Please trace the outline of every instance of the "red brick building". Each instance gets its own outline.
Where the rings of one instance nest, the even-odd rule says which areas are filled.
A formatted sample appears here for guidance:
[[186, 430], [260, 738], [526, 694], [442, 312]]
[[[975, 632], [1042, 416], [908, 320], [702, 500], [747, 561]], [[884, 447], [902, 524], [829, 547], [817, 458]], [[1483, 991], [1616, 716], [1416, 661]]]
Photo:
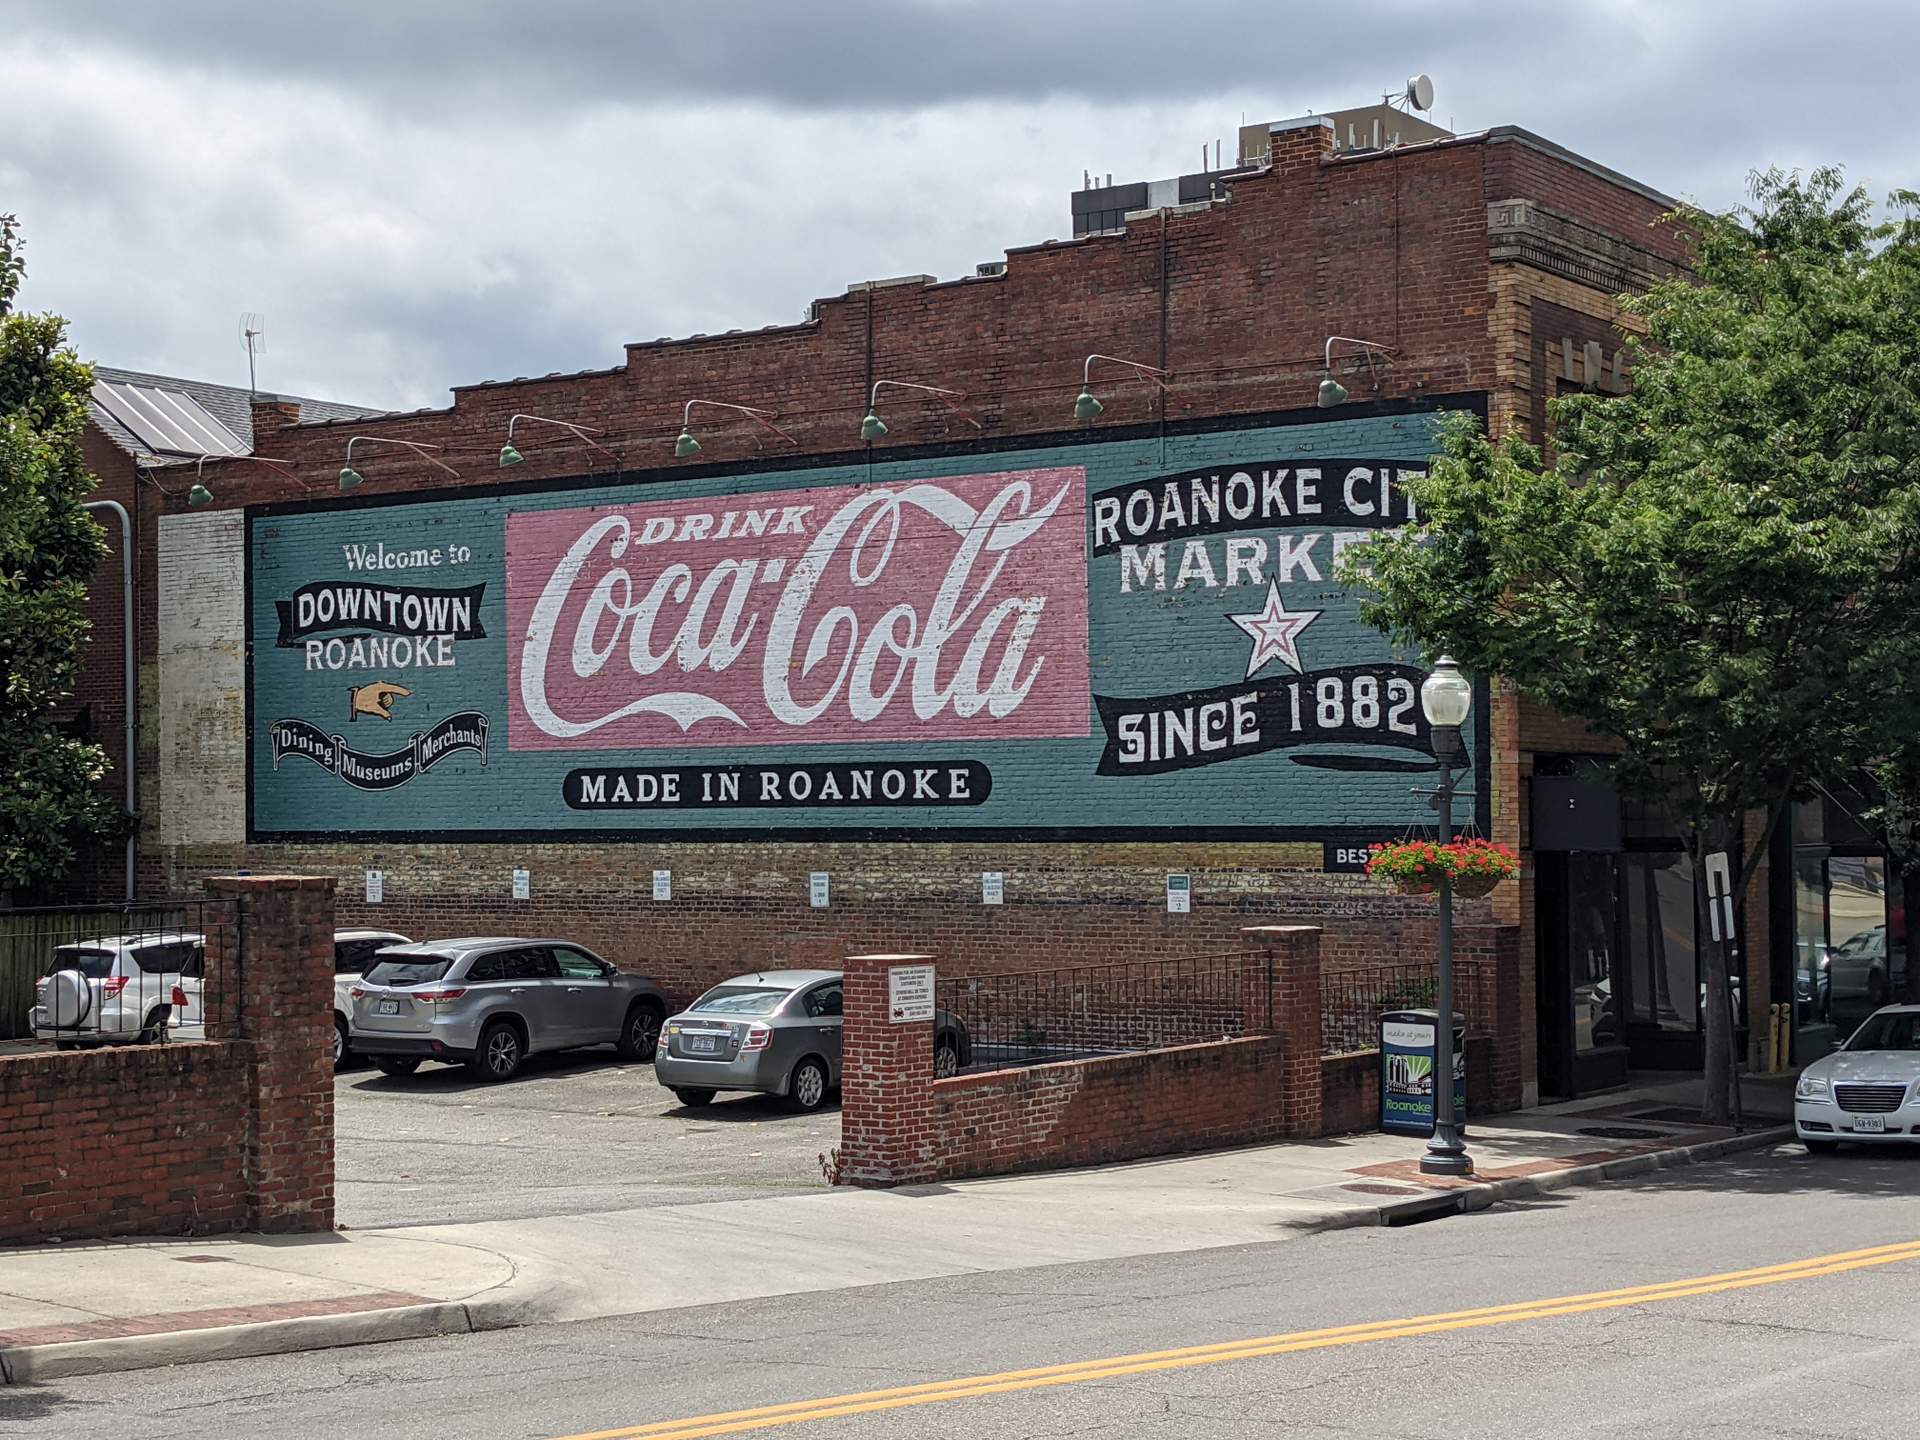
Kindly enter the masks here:
[[[337, 875], [343, 916], [415, 933], [568, 933], [684, 992], [755, 963], [834, 960], [857, 948], [928, 951], [950, 972], [1203, 952], [1253, 923], [1321, 922], [1325, 968], [1428, 954], [1432, 910], [1343, 869], [1341, 852], [1424, 823], [1407, 792], [1427, 741], [1411, 702], [1419, 664], [1360, 628], [1330, 569], [1341, 546], [1392, 523], [1394, 471], [1419, 468], [1446, 414], [1538, 438], [1556, 390], [1622, 384], [1616, 298], [1676, 269], [1687, 254], [1659, 192], [1515, 127], [1371, 149], [1316, 116], [1260, 129], [1265, 148], [1206, 180], [1206, 198], [1134, 210], [1075, 239], [1016, 248], [970, 277], [856, 282], [792, 326], [633, 344], [610, 368], [462, 386], [444, 409], [349, 419], [273, 399], [252, 406], [247, 443], [293, 476], [237, 457], [203, 465], [213, 502], [188, 510], [178, 470], [134, 477], [116, 456], [95, 455], [111, 493], [133, 499], [140, 544], [142, 886], [160, 894], [244, 867]], [[1522, 879], [1463, 912], [1469, 948], [1513, 957], [1506, 1039], [1528, 1092], [1570, 1093], [1698, 1053], [1697, 1010], [1659, 908], [1672, 853], [1655, 827], [1601, 860], [1531, 852], [1529, 802], [1535, 771], [1576, 777], [1596, 742], [1495, 685], [1476, 708], [1467, 819], [1526, 852]], [[1794, 985], [1754, 925], [1745, 996], [1755, 1032]], [[833, 544], [864, 514], [874, 563], [842, 572]], [[789, 568], [833, 570], [832, 594], [796, 586]], [[1346, 402], [1317, 403], [1331, 336], [1333, 368]], [[1075, 409], [1092, 355], [1092, 373], [1099, 414]], [[1191, 912], [1169, 905], [1173, 876], [1190, 882]]]

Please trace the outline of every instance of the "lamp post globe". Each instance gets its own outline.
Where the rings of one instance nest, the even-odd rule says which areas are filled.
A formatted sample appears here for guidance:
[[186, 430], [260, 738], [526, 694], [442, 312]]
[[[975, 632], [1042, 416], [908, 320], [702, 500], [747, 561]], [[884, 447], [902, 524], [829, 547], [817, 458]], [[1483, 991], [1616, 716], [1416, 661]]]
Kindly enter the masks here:
[[1420, 694], [1422, 710], [1430, 725], [1458, 727], [1465, 723], [1472, 704], [1472, 685], [1451, 657], [1443, 655], [1437, 661], [1433, 670], [1422, 684]]

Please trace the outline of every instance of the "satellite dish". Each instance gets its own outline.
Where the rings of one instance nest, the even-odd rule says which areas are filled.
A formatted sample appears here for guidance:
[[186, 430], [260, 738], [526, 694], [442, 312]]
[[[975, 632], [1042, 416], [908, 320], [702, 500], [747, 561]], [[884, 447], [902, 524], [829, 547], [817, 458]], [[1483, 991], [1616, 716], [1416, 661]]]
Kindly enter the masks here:
[[1433, 83], [1427, 74], [1417, 74], [1408, 81], [1405, 92], [1405, 99], [1412, 108], [1422, 111], [1431, 110], [1434, 98], [1434, 90]]

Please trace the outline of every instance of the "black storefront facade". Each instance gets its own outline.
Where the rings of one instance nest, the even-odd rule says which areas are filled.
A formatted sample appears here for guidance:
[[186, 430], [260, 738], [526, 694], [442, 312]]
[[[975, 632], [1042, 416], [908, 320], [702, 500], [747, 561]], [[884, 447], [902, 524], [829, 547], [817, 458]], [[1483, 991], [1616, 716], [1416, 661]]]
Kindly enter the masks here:
[[[1703, 1062], [1705, 995], [1694, 891], [1694, 864], [1674, 823], [1656, 808], [1621, 798], [1606, 784], [1604, 756], [1540, 754], [1535, 760], [1530, 813], [1535, 881], [1539, 1079], [1542, 1096], [1574, 1097], [1626, 1085], [1634, 1072], [1697, 1071]], [[1901, 995], [1907, 969], [1905, 919], [1897, 869], [1859, 817], [1866, 803], [1854, 794], [1820, 794], [1793, 805], [1771, 840], [1768, 863], [1735, 913], [1734, 1012], [1739, 1029], [1734, 1050], [1752, 1067], [1803, 1065], [1829, 1052], [1876, 1008]], [[1784, 1007], [1788, 1020], [1784, 1054], [1751, 1024], [1769, 1025], [1775, 1007]], [[1747, 985], [1760, 987], [1765, 1008], [1748, 1004]]]

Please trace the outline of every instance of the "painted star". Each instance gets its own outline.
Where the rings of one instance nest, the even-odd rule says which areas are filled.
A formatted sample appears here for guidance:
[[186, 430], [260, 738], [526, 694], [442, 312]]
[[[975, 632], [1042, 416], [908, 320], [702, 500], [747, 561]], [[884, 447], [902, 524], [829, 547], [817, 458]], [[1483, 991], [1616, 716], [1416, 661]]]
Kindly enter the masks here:
[[1268, 594], [1264, 608], [1256, 614], [1232, 615], [1226, 617], [1247, 633], [1254, 641], [1247, 672], [1249, 678], [1275, 659], [1297, 672], [1304, 672], [1297, 648], [1299, 636], [1322, 612], [1318, 611], [1289, 612], [1283, 605], [1277, 583], [1270, 581]]

